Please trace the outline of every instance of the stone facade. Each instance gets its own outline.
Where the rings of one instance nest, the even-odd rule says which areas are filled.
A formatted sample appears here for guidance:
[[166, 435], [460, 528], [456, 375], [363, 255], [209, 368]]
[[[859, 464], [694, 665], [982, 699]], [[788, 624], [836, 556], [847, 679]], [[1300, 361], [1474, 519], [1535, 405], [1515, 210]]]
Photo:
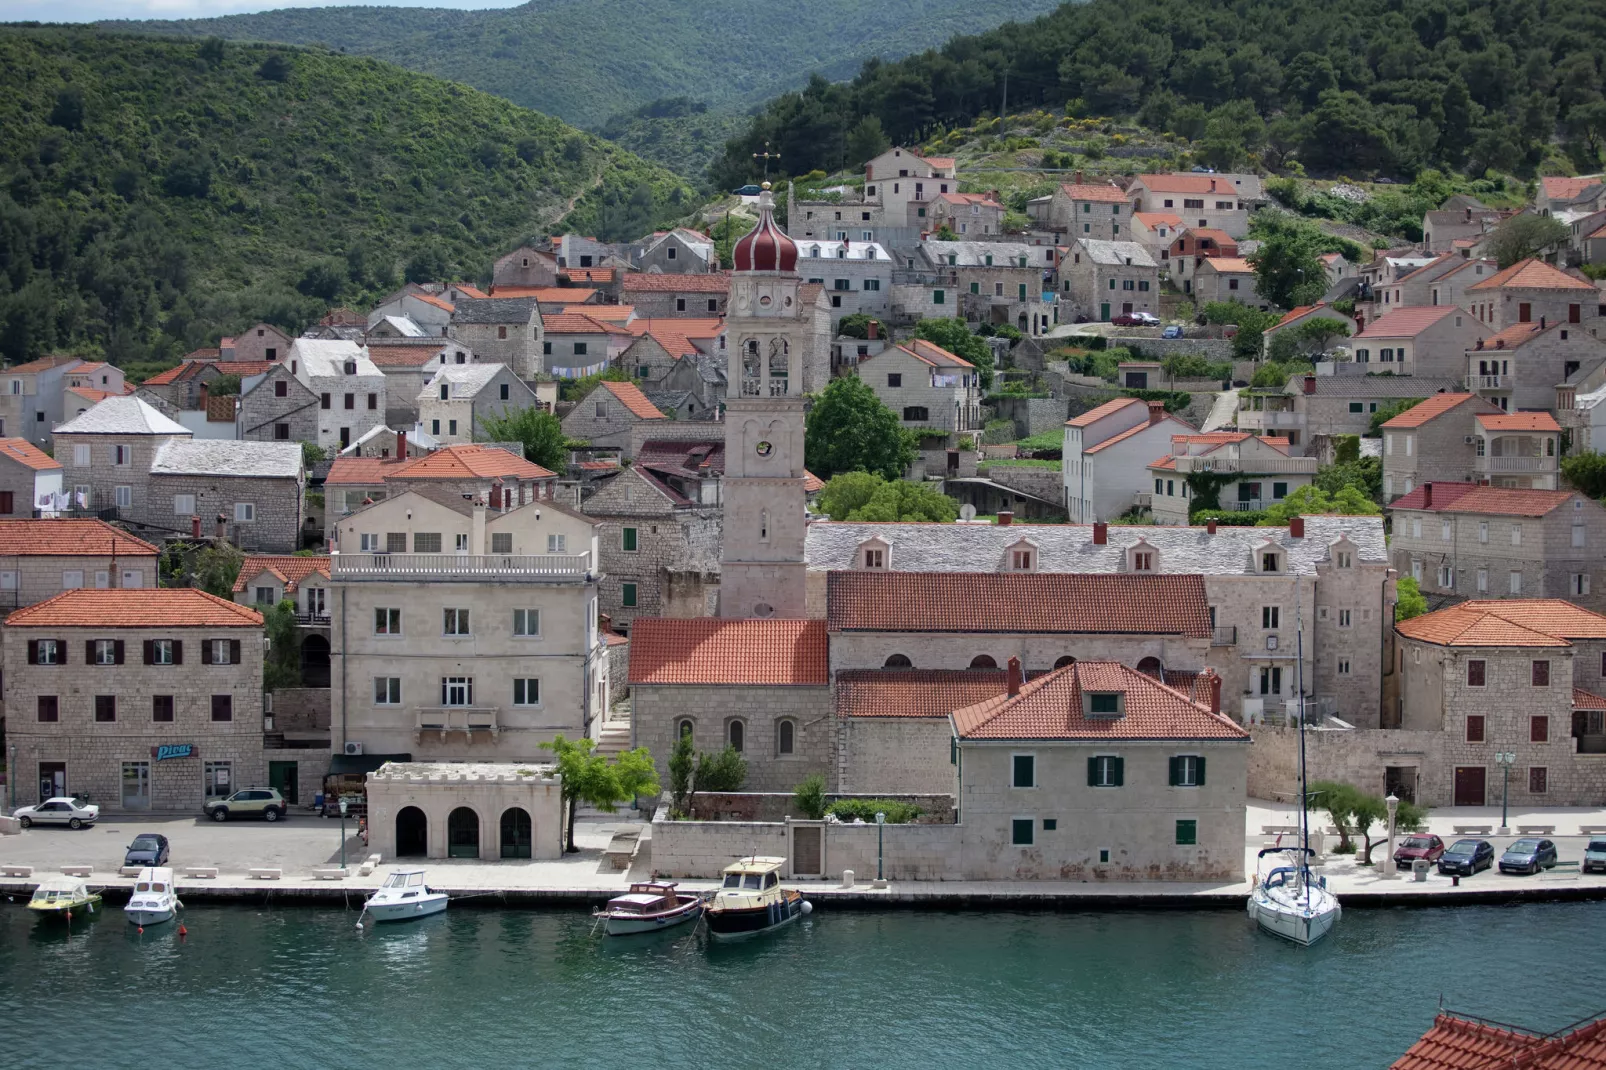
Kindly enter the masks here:
[[956, 444], [955, 434], [980, 430], [982, 425], [980, 376], [974, 366], [930, 344], [915, 340], [903, 345], [892, 346], [859, 363], [859, 376], [907, 428], [935, 428], [949, 433], [949, 443]]
[[[37, 603], [74, 588], [155, 588], [158, 584], [157, 556], [150, 545], [113, 529], [121, 538], [117, 554], [53, 554], [49, 552], [7, 555], [0, 573], [0, 612]], [[39, 531], [40, 549], [48, 547], [51, 534], [48, 528]], [[77, 523], [94, 523], [90, 521], [73, 521]]]
[[[1424, 805], [1451, 805], [1451, 788], [1443, 759], [1445, 738], [1441, 732], [1394, 729], [1339, 729], [1313, 726], [1305, 735], [1307, 781], [1329, 780], [1350, 784], [1373, 796], [1390, 794]], [[1259, 724], [1250, 727], [1254, 742], [1249, 754], [1247, 786], [1248, 797], [1289, 802], [1298, 796], [1299, 729]]]
[[1078, 239], [1071, 247], [1070, 255], [1060, 261], [1057, 277], [1061, 300], [1068, 303], [1068, 319], [1080, 315], [1092, 320], [1106, 321], [1123, 314], [1135, 312], [1159, 313], [1159, 267], [1143, 247], [1134, 242], [1107, 242]]
[[240, 437], [245, 440], [319, 443], [320, 398], [292, 373], [287, 363], [268, 371], [241, 395], [238, 422]]
[[1534, 323], [1505, 332], [1465, 352], [1464, 379], [1468, 388], [1507, 411], [1557, 409], [1557, 387], [1581, 372], [1595, 368], [1606, 358], [1606, 343], [1573, 325], [1553, 321], [1547, 325]]
[[597, 520], [603, 577], [600, 583], [601, 609], [625, 632], [636, 617], [680, 616], [670, 604], [669, 590], [673, 580], [711, 577], [710, 587], [717, 582], [720, 550], [721, 515], [718, 479], [707, 479], [707, 492], [690, 498], [674, 491], [635, 465], [608, 479], [582, 506], [583, 512]]
[[1399, 307], [1366, 326], [1351, 342], [1355, 363], [1400, 375], [1460, 378], [1464, 371], [1465, 353], [1490, 335], [1490, 330], [1469, 312], [1452, 306]]
[[439, 444], [467, 443], [480, 440], [482, 420], [538, 405], [537, 395], [505, 365], [442, 365], [423, 386], [416, 399], [419, 423]]
[[[601, 382], [561, 420], [566, 437], [598, 446], [625, 450], [630, 443], [634, 429], [642, 424], [668, 423], [668, 419], [649, 402], [633, 384]], [[643, 415], [643, 411], [651, 411], [651, 416]], [[628, 401], [621, 395], [630, 395]]]
[[[637, 746], [646, 746], [654, 757], [662, 783], [669, 784], [668, 761], [685, 723], [689, 721], [694, 749], [713, 754], [729, 743], [738, 747], [747, 764], [746, 791], [789, 791], [814, 772], [833, 780], [836, 742], [831, 692], [829, 686], [670, 685], [632, 683], [632, 700]], [[792, 754], [779, 753], [780, 721], [789, 720], [794, 728]]]
[[51, 445], [53, 428], [64, 419], [64, 393], [71, 370], [84, 364], [80, 358], [56, 355], [8, 368], [0, 385], [0, 437], [22, 437], [38, 446]]
[[957, 790], [956, 769], [951, 760], [952, 725], [947, 717], [849, 717], [837, 716], [838, 741], [837, 792], [882, 795], [904, 793], [952, 793]]
[[1383, 495], [1385, 503], [1427, 481], [1465, 481], [1474, 479], [1474, 414], [1499, 412], [1493, 404], [1471, 395], [1439, 395], [1429, 401], [1446, 407], [1425, 422], [1417, 422], [1408, 411], [1384, 425], [1382, 466], [1384, 480]]
[[450, 336], [472, 349], [479, 361], [500, 363], [510, 366], [519, 378], [527, 381], [542, 378], [541, 355], [544, 339], [540, 313], [535, 298], [493, 298], [460, 302], [452, 316]]
[[222, 352], [220, 363], [241, 361], [252, 362], [274, 361], [284, 359], [292, 347], [292, 339], [282, 331], [267, 323], [259, 323], [234, 337], [232, 350]]
[[[160, 471], [150, 475], [150, 491], [154, 504], [146, 522], [153, 528], [188, 532], [191, 516], [201, 516], [204, 534], [217, 531], [216, 516], [224, 515], [224, 534], [239, 548], [250, 552], [291, 553], [301, 548], [305, 503], [303, 478], [229, 476], [220, 473]], [[179, 514], [179, 506], [193, 499], [194, 511]], [[164, 504], [172, 511], [163, 516]]]
[[[548, 766], [485, 763], [464, 765], [416, 762], [388, 763], [366, 777], [370, 847], [388, 862], [407, 857], [554, 860], [562, 857], [563, 809], [561, 778]], [[472, 813], [478, 851], [448, 844], [448, 828], [455, 811]], [[422, 820], [423, 851], [415, 851], [407, 836], [417, 837], [417, 818]], [[516, 830], [527, 821], [528, 839]], [[509, 815], [521, 810], [523, 819], [514, 822]]]

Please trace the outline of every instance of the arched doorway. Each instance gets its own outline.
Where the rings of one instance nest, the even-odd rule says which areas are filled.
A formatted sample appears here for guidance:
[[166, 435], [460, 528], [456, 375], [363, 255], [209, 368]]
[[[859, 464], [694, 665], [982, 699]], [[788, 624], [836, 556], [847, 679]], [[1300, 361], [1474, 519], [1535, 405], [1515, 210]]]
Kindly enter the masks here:
[[1136, 666], [1137, 670], [1158, 680], [1162, 678], [1163, 668], [1161, 661], [1156, 657], [1150, 656], [1142, 659]]
[[973, 658], [969, 667], [972, 669], [997, 669], [997, 664], [995, 659], [989, 655], [982, 654]]
[[406, 806], [399, 811], [396, 818], [396, 853], [398, 858], [413, 857], [425, 857], [427, 853], [427, 817], [418, 807]]
[[459, 807], [449, 813], [447, 833], [447, 857], [452, 858], [480, 858], [480, 833], [478, 816], [471, 808]]
[[529, 813], [522, 808], [514, 807], [503, 812], [500, 819], [500, 854], [503, 859], [517, 858], [528, 859], [532, 857], [532, 823]]
[[300, 660], [303, 686], [311, 688], [328, 688], [330, 684], [330, 644], [328, 639], [321, 634], [313, 633], [308, 635], [302, 640]]

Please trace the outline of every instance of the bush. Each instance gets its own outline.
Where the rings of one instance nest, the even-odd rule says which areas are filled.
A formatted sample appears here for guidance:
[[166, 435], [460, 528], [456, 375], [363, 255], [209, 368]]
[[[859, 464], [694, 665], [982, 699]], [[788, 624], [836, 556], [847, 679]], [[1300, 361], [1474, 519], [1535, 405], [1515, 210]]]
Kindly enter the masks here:
[[1137, 398], [1146, 402], [1156, 400], [1162, 401], [1166, 412], [1173, 413], [1186, 409], [1192, 403], [1192, 395], [1185, 391], [1175, 391], [1129, 388], [1125, 388], [1119, 391], [1120, 396]]
[[825, 778], [818, 772], [808, 777], [794, 788], [794, 802], [803, 815], [812, 820], [821, 820], [825, 815], [827, 807], [825, 799]]
[[1231, 377], [1232, 367], [1231, 362], [1213, 362], [1199, 355], [1178, 353], [1163, 358], [1162, 366], [1167, 375], [1174, 379], [1179, 378], [1205, 378], [1219, 380]]
[[1068, 345], [1085, 350], [1100, 351], [1108, 348], [1108, 339], [1101, 335], [1072, 335], [1065, 339]]
[[1193, 525], [1202, 525], [1213, 519], [1219, 526], [1258, 526], [1267, 516], [1266, 511], [1233, 511], [1217, 509], [1201, 509], [1190, 514], [1189, 522]]
[[712, 755], [699, 753], [692, 783], [696, 792], [735, 792], [741, 789], [747, 773], [747, 765], [739, 752], [727, 743], [724, 749]]
[[875, 813], [884, 813], [885, 822], [889, 824], [900, 824], [909, 823], [923, 812], [920, 808], [908, 803], [890, 799], [845, 799], [832, 803], [825, 812], [843, 822], [851, 822], [856, 819], [861, 819], [870, 824], [875, 823]]

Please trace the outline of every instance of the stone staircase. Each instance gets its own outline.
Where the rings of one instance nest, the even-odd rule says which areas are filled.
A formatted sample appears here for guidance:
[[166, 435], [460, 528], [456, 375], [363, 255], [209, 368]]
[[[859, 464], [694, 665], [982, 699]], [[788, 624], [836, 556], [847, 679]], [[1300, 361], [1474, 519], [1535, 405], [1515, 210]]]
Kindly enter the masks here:
[[631, 724], [627, 721], [608, 721], [603, 724], [594, 752], [610, 759], [616, 758], [618, 754], [630, 748]]

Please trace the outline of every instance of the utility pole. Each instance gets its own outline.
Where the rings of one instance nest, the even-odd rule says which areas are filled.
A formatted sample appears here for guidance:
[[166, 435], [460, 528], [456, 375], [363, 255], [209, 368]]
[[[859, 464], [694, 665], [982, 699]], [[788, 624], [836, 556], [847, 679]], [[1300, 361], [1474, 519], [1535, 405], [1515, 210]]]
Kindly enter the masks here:
[[1001, 104], [1000, 115], [1001, 121], [1007, 114], [1007, 105], [1008, 85], [1009, 69], [1007, 65], [1004, 70], [1002, 100]]

